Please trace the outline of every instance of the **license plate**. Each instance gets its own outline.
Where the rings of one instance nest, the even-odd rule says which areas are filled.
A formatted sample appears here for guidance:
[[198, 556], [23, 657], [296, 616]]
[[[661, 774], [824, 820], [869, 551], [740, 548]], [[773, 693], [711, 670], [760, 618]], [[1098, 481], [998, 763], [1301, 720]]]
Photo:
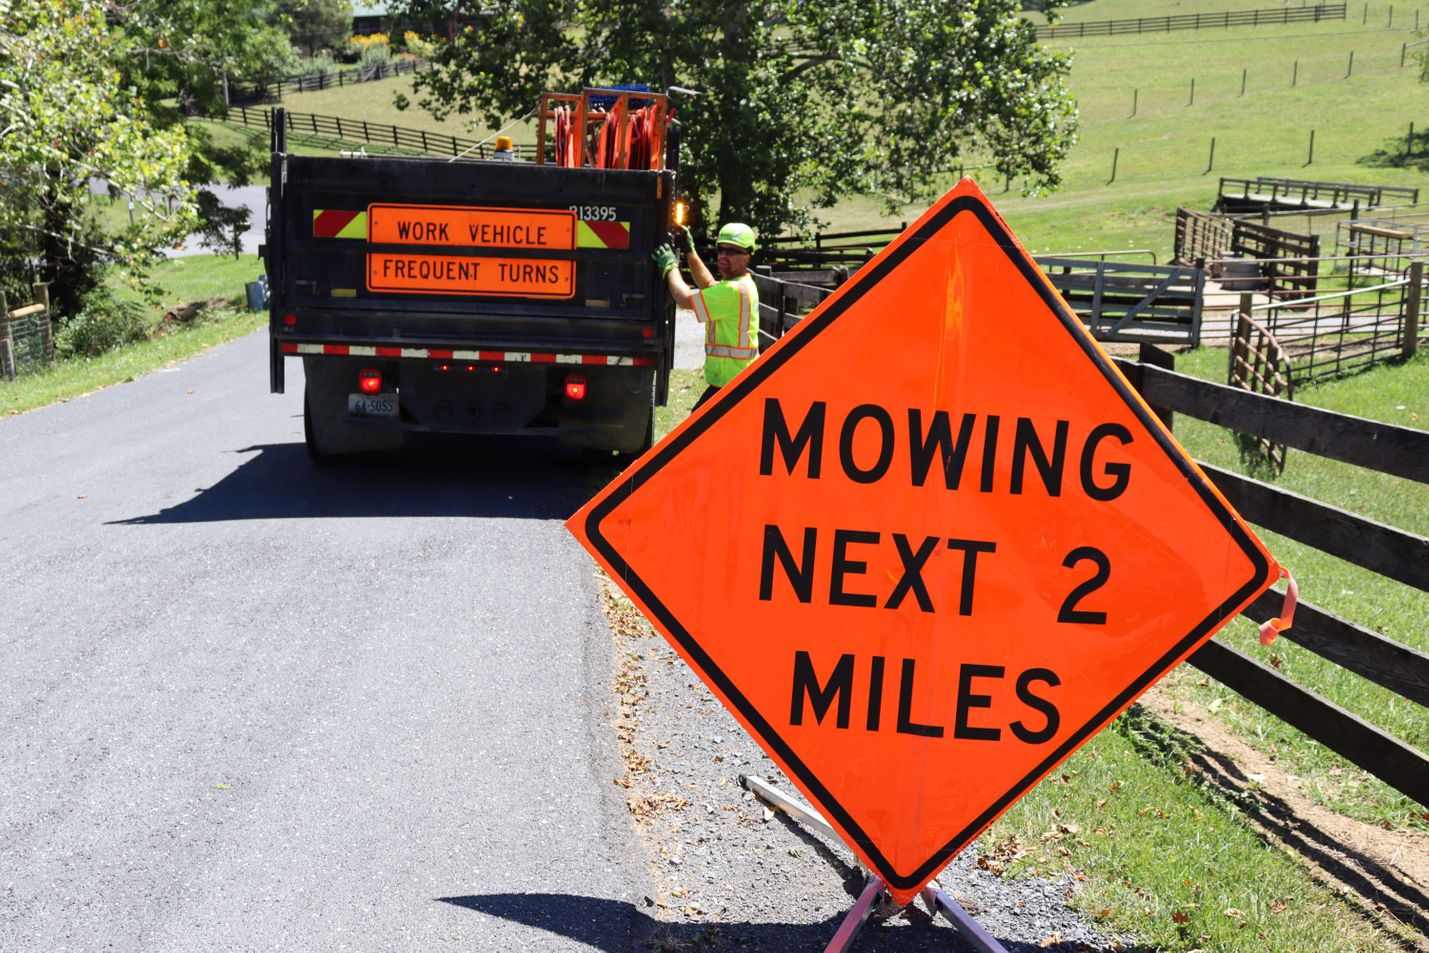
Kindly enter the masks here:
[[398, 415], [398, 399], [395, 393], [369, 395], [365, 394], [349, 394], [349, 414], [357, 416], [382, 417], [394, 417]]

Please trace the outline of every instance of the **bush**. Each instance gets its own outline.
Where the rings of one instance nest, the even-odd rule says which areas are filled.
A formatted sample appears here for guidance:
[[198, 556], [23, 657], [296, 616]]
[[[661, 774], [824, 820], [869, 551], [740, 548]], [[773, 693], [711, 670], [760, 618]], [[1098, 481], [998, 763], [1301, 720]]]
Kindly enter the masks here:
[[95, 357], [120, 347], [146, 339], [149, 331], [143, 308], [135, 302], [115, 300], [109, 291], [96, 290], [84, 298], [81, 310], [66, 319], [56, 335], [56, 350], [59, 357]]
[[393, 58], [391, 50], [385, 41], [385, 36], [382, 43], [373, 43], [362, 47], [359, 60], [360, 67], [369, 67], [386, 65], [392, 62]]
[[334, 72], [337, 68], [331, 52], [324, 50], [312, 56], [300, 59], [297, 64], [296, 71], [293, 75], [302, 76], [315, 75]]
[[434, 42], [424, 38], [415, 31], [406, 31], [403, 38], [404, 47], [407, 52], [422, 59], [432, 59], [435, 55], [436, 48]]

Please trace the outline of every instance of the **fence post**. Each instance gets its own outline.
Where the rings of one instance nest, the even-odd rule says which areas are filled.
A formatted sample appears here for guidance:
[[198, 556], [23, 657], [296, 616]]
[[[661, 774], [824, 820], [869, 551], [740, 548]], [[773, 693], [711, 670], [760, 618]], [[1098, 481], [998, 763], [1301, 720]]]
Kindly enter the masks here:
[[1195, 92], [1195, 77], [1193, 76], [1190, 81], [1190, 92], [1188, 102], [1188, 107], [1194, 104]]
[[1114, 182], [1116, 177], [1119, 157], [1119, 146], [1114, 149], [1113, 164], [1111, 174], [1108, 184]]
[[[1138, 363], [1171, 371], [1175, 370], [1175, 354], [1164, 350], [1153, 344], [1143, 342], [1139, 344]], [[1174, 416], [1171, 410], [1155, 405], [1148, 405], [1152, 411], [1162, 422], [1168, 431], [1172, 431], [1174, 424]], [[1139, 386], [1141, 381], [1136, 382]]]
[[1207, 168], [1204, 174], [1208, 174], [1212, 171], [1214, 163], [1214, 157], [1216, 141], [1216, 137], [1211, 137], [1208, 164]]
[[49, 290], [49, 282], [37, 282], [32, 285], [35, 301], [43, 306], [44, 310], [41, 327], [42, 343], [42, 356], [45, 362], [54, 362], [53, 320]]
[[8, 306], [5, 294], [0, 291], [0, 372], [7, 380], [14, 381], [16, 374], [13, 346]]
[[1413, 261], [1409, 269], [1409, 284], [1406, 290], [1405, 303], [1404, 334], [1402, 353], [1403, 358], [1407, 360], [1413, 358], [1417, 352], [1417, 344], [1424, 265], [1423, 261]]
[[1313, 163], [1313, 158], [1315, 134], [1315, 129], [1310, 130], [1308, 155], [1306, 164], [1307, 166]]
[[1133, 93], [1133, 104], [1130, 116], [1134, 117], [1137, 113], [1139, 92], [1139, 88], [1134, 88]]
[[1348, 64], [1346, 78], [1350, 78], [1353, 72], [1354, 58], [1354, 52], [1352, 49], [1349, 54]]
[[1242, 82], [1239, 95], [1244, 96], [1246, 88], [1248, 68], [1243, 68]]
[[1298, 80], [1298, 58], [1294, 62], [1292, 72], [1292, 87], [1296, 87]]

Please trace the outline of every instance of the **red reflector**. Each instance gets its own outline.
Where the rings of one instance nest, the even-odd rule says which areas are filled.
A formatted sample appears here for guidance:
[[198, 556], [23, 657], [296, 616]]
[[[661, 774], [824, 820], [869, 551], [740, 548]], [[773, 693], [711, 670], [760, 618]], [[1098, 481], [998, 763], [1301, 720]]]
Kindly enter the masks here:
[[567, 397], [573, 400], [583, 400], [586, 394], [587, 382], [584, 375], [574, 374], [569, 374], [565, 379], [565, 393]]
[[436, 370], [440, 372], [447, 372], [451, 370], [451, 365], [444, 363], [438, 363], [436, 366]]
[[288, 327], [292, 327], [296, 325], [297, 321], [297, 316], [293, 313], [288, 313], [283, 316], [283, 324]]
[[644, 337], [648, 339], [653, 338], [654, 334], [654, 328], [647, 327], [642, 329], [643, 338]]
[[359, 371], [358, 380], [360, 392], [367, 394], [375, 394], [381, 392], [382, 382], [382, 375], [379, 369], [363, 369]]
[[475, 372], [477, 369], [477, 365], [473, 364], [467, 364], [464, 369], [468, 372]]

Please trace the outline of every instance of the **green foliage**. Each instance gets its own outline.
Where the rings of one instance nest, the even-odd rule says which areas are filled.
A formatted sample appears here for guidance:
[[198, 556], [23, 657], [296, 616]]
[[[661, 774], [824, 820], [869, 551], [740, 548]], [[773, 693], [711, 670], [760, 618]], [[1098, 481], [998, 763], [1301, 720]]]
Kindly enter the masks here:
[[352, 36], [349, 41], [349, 52], [357, 54], [357, 60], [360, 66], [365, 67], [389, 64], [393, 58], [388, 38], [385, 34], [372, 34], [364, 36]]
[[420, 58], [430, 58], [436, 54], [436, 45], [434, 41], [424, 37], [415, 31], [409, 30], [404, 33], [403, 40], [404, 49], [409, 53]]
[[293, 46], [310, 55], [342, 48], [351, 30], [353, 13], [351, 4], [345, 0], [278, 0], [268, 22], [283, 30]]
[[124, 61], [124, 82], [134, 87], [146, 102], [155, 103], [175, 98], [184, 114], [212, 113], [225, 107], [225, 82], [267, 83], [291, 74], [297, 59], [284, 31], [270, 22], [278, 16], [274, 0], [252, 0], [238, 7], [218, 0], [135, 0], [122, 6], [111, 7], [132, 54]]
[[200, 244], [218, 254], [230, 254], [237, 260], [242, 254], [242, 236], [249, 226], [252, 212], [245, 206], [234, 208], [225, 206], [211, 190], [201, 189], [197, 195], [199, 225], [196, 231], [200, 238]]
[[[139, 282], [162, 248], [180, 241], [193, 219], [192, 196], [183, 175], [189, 159], [189, 143], [181, 128], [159, 129], [151, 122], [144, 104], [121, 81], [121, 66], [136, 54], [135, 44], [107, 22], [104, 6], [96, 0], [57, 0], [17, 8], [0, 0], [0, 120], [6, 131], [0, 138], [0, 177], [5, 183], [5, 201], [0, 206], [0, 244], [39, 264], [60, 314], [75, 313], [84, 294], [96, 285], [95, 266], [112, 261]], [[131, 223], [110, 227], [81, 214], [90, 178], [106, 178], [111, 187], [134, 196], [141, 214]]]
[[105, 289], [97, 288], [84, 297], [79, 311], [71, 316], [55, 337], [57, 355], [62, 359], [74, 357], [93, 357], [145, 339], [148, 335], [148, 327], [143, 308], [136, 302], [115, 297]]
[[641, 80], [660, 90], [677, 84], [702, 93], [676, 100], [683, 140], [681, 178], [705, 231], [711, 231], [710, 199], [719, 192], [718, 220], [747, 220], [766, 233], [811, 222], [814, 210], [827, 207], [846, 192], [876, 191], [896, 202], [930, 199], [939, 187], [937, 172], [953, 169], [970, 150], [1037, 190], [1059, 182], [1058, 165], [1074, 139], [1076, 112], [1064, 84], [1068, 60], [1039, 46], [1017, 0], [891, 0], [876, 4], [845, 0], [813, 4], [782, 0], [733, 0], [720, 4], [667, 4], [660, 0], [458, 0], [454, 10], [436, 0], [404, 0], [403, 10], [415, 23], [431, 20], [441, 8], [469, 27], [437, 45], [435, 68], [416, 77], [421, 104], [438, 116], [475, 113], [491, 127], [528, 110], [541, 92]]
[[326, 49], [311, 56], [300, 60], [292, 75], [301, 76], [308, 76], [335, 72], [339, 68], [332, 53]]

